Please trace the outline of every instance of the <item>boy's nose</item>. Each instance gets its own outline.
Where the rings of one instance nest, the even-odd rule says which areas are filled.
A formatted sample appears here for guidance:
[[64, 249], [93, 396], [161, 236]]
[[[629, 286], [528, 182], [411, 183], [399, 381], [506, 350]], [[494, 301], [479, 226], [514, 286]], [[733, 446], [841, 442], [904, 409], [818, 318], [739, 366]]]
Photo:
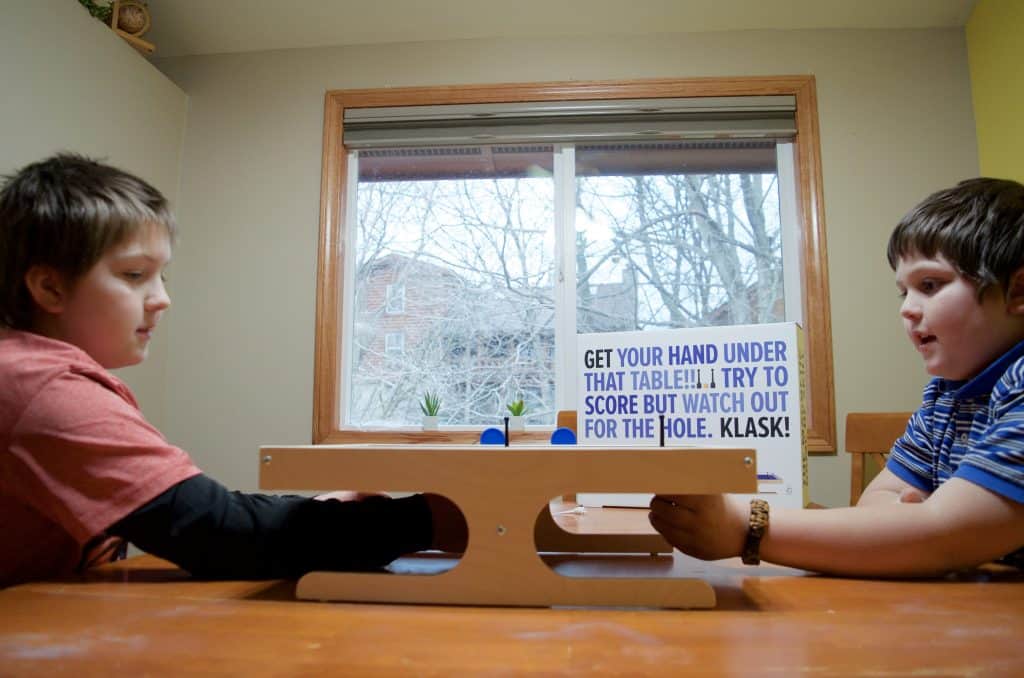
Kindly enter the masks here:
[[162, 280], [158, 280], [156, 286], [151, 294], [147, 296], [146, 301], [147, 310], [154, 311], [161, 311], [170, 306], [171, 300], [164, 284]]
[[919, 318], [921, 314], [919, 306], [909, 294], [904, 298], [900, 308], [900, 316], [906, 319], [914, 319]]

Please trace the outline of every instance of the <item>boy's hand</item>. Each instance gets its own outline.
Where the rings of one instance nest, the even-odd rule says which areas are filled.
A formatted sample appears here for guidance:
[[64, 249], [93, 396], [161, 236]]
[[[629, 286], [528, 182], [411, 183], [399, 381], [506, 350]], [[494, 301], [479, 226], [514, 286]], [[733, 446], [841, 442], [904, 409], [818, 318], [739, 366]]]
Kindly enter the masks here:
[[898, 499], [898, 503], [922, 503], [929, 495], [924, 493], [917, 489], [912, 487], [901, 489]]
[[376, 496], [389, 496], [384, 493], [368, 493], [353, 491], [340, 490], [317, 495], [312, 498], [319, 501], [335, 500], [344, 502], [351, 501], [357, 501]]
[[857, 503], [857, 507], [862, 507], [898, 503], [902, 504], [911, 503], [920, 503], [928, 498], [931, 494], [916, 488], [900, 478], [887, 468], [883, 468], [872, 480], [865, 489]]
[[424, 496], [431, 511], [433, 524], [433, 540], [431, 545], [432, 549], [453, 553], [461, 553], [465, 551], [468, 541], [468, 529], [464, 516], [455, 504], [444, 496], [425, 492]]
[[713, 560], [741, 555], [749, 523], [749, 504], [741, 497], [717, 494], [713, 495], [657, 495], [651, 500], [649, 518], [652, 526], [674, 546], [684, 553], [705, 560]]

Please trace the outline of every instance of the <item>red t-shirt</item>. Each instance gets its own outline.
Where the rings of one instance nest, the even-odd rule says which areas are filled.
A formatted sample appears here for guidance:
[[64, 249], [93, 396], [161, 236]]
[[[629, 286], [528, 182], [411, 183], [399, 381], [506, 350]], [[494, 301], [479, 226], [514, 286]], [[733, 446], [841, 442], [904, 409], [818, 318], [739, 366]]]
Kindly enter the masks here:
[[68, 343], [25, 332], [0, 329], [0, 586], [69, 574], [83, 561], [83, 547], [107, 528], [179, 482], [201, 472], [185, 452], [169, 443], [143, 416], [129, 388], [80, 349]]

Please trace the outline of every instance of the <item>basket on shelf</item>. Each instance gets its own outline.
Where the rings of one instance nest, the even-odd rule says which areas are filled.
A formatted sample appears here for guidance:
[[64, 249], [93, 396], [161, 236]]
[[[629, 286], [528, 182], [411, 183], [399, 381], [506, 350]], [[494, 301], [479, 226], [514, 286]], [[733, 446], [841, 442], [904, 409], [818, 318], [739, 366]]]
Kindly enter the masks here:
[[152, 54], [155, 50], [155, 45], [141, 38], [149, 29], [151, 24], [150, 14], [147, 6], [140, 0], [114, 0], [111, 6], [110, 26], [112, 30], [120, 36], [136, 49], [145, 54]]
[[149, 11], [145, 4], [137, 0], [121, 0], [117, 5], [116, 23], [112, 11], [112, 27], [136, 37], [141, 37], [149, 30], [151, 23]]

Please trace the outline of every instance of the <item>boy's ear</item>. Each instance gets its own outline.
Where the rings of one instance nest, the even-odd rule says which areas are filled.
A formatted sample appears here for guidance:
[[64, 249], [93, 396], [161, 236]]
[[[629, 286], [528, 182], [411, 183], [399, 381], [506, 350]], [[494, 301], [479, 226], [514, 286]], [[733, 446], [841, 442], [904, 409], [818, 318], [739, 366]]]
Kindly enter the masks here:
[[1024, 266], [1016, 270], [1011, 276], [1005, 296], [1007, 311], [1011, 314], [1024, 315]]
[[24, 278], [25, 284], [36, 305], [42, 310], [48, 313], [57, 314], [63, 311], [68, 294], [68, 290], [64, 276], [52, 267], [43, 265], [33, 265], [26, 273]]

